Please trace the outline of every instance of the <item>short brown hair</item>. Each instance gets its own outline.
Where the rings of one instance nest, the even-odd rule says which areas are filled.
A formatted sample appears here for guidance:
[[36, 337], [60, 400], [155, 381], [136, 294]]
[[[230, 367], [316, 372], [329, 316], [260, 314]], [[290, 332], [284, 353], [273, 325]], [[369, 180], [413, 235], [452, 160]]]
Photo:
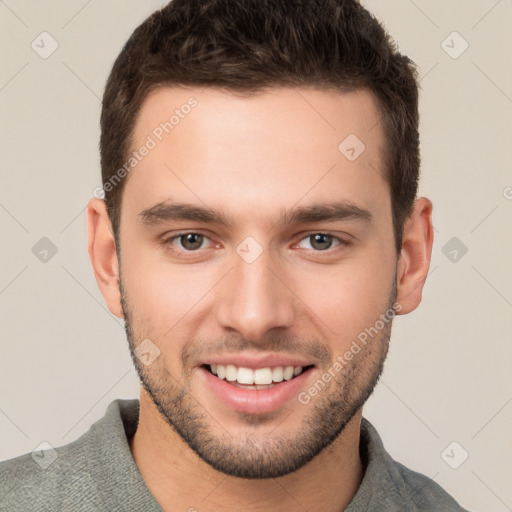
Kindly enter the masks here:
[[[172, 0], [168, 5], [152, 14], [133, 32], [114, 64], [106, 85], [102, 104], [100, 149], [103, 184], [107, 183], [125, 163], [133, 143], [133, 131], [142, 103], [150, 91], [163, 85], [209, 86], [244, 94], [253, 94], [271, 87], [285, 86], [330, 89], [346, 92], [364, 88], [370, 90], [377, 99], [387, 148], [384, 157], [384, 173], [390, 189], [395, 240], [397, 252], [401, 249], [404, 222], [411, 213], [418, 186], [420, 160], [418, 126], [418, 88], [416, 67], [410, 59], [400, 54], [381, 24], [356, 0]], [[117, 241], [124, 178], [116, 186], [104, 187], [107, 209]]]

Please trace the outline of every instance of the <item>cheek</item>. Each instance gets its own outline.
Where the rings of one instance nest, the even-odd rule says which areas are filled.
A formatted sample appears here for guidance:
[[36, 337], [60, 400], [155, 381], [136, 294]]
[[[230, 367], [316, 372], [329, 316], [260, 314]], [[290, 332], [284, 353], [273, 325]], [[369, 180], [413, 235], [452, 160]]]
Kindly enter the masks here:
[[136, 317], [138, 324], [149, 330], [154, 337], [162, 339], [176, 338], [177, 333], [182, 332], [185, 326], [200, 313], [206, 298], [218, 279], [218, 274], [211, 268], [189, 265], [178, 265], [169, 263], [163, 255], [150, 254], [151, 251], [130, 251], [126, 250], [127, 257], [122, 259], [122, 273], [126, 293], [132, 308], [136, 313]]
[[332, 267], [321, 270], [317, 269], [309, 274], [302, 274], [297, 281], [298, 296], [303, 300], [306, 305], [329, 329], [325, 332], [330, 337], [335, 336], [343, 346], [348, 343], [366, 328], [374, 324], [381, 314], [385, 312], [389, 305], [392, 281], [394, 273], [392, 266], [370, 260], [367, 264], [363, 264], [354, 262], [343, 264], [336, 268]]
[[183, 351], [186, 342], [193, 334], [191, 330], [192, 320], [197, 313], [196, 306], [208, 288], [202, 289], [190, 274], [155, 265], [146, 268], [141, 260], [130, 262], [123, 262], [123, 281], [126, 295], [132, 315], [132, 329], [137, 344], [146, 339], [150, 339], [160, 350], [159, 356], [149, 368], [145, 368], [147, 372], [155, 377], [160, 374], [162, 379], [166, 380], [165, 374], [169, 372], [178, 379], [182, 372], [180, 355]]

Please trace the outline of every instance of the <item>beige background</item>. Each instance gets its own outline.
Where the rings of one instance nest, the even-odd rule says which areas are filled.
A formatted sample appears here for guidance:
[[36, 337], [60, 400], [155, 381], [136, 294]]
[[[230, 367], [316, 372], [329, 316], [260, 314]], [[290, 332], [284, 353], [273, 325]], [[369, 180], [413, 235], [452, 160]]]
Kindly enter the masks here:
[[[382, 20], [404, 50], [421, 68], [421, 94], [423, 174], [421, 193], [433, 199], [436, 234], [431, 271], [420, 310], [395, 320], [391, 352], [382, 381], [366, 409], [366, 416], [376, 425], [389, 451], [397, 460], [435, 479], [471, 511], [500, 512], [512, 509], [512, 387], [511, 383], [512, 337], [512, 205], [511, 140], [512, 88], [511, 51], [512, 1], [369, 0], [364, 3]], [[2, 234], [0, 282], [1, 346], [0, 369], [0, 460], [33, 450], [44, 440], [56, 447], [74, 440], [103, 415], [107, 405], [117, 397], [137, 397], [138, 381], [129, 356], [122, 323], [107, 311], [93, 277], [86, 249], [85, 208], [94, 188], [101, 184], [98, 153], [100, 100], [108, 72], [123, 43], [139, 23], [162, 2], [154, 0], [94, 0], [52, 1], [0, 0], [0, 35], [3, 50], [0, 75], [1, 153], [0, 228]], [[58, 251], [41, 262], [31, 250], [42, 237], [50, 239]], [[33, 40], [39, 52], [51, 50], [50, 36], [38, 36], [45, 30], [58, 42], [58, 49], [45, 60], [30, 47]], [[461, 463], [466, 450], [470, 456], [456, 469], [451, 468]]]

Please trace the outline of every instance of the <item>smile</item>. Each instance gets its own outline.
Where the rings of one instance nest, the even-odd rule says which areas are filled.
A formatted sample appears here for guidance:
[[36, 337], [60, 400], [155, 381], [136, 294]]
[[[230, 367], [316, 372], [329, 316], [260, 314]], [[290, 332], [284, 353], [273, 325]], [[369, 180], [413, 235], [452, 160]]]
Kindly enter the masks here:
[[[309, 382], [314, 379], [317, 372], [315, 365], [309, 365], [304, 361], [300, 361], [304, 365], [298, 365], [299, 361], [295, 358], [282, 358], [281, 365], [275, 364], [279, 361], [271, 361], [274, 357], [257, 362], [247, 359], [236, 366], [234, 356], [228, 364], [227, 357], [219, 358], [214, 362], [205, 362], [197, 368], [201, 384], [206, 394], [204, 400], [212, 399], [215, 404], [221, 404], [229, 410], [249, 414], [260, 414], [273, 413], [286, 406], [297, 408], [297, 397], [300, 392], [307, 388]], [[224, 364], [220, 363], [224, 358]]]
[[265, 367], [253, 369], [242, 366], [238, 367], [232, 364], [222, 365], [224, 364], [212, 364], [205, 367], [220, 379], [241, 387], [256, 389], [266, 389], [271, 387], [275, 384], [285, 381], [288, 381], [298, 376], [308, 367], [296, 366], [283, 366]]

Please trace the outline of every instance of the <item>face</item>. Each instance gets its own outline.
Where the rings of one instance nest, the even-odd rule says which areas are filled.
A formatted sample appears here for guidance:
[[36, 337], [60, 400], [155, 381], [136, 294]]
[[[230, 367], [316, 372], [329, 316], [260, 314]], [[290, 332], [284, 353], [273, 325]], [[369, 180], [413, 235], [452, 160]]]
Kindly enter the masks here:
[[[383, 142], [376, 103], [369, 92], [338, 93], [308, 89], [275, 89], [246, 98], [208, 88], [165, 88], [154, 92], [146, 99], [135, 127], [134, 151], [148, 143], [148, 135], [155, 144], [130, 172], [123, 193], [120, 227], [120, 286], [127, 333], [134, 362], [143, 385], [165, 420], [204, 461], [223, 473], [246, 478], [267, 478], [285, 475], [304, 465], [336, 439], [370, 394], [379, 377], [387, 351], [396, 292], [396, 259], [389, 189], [383, 175]], [[172, 128], [161, 126], [175, 112]], [[141, 347], [150, 355], [139, 358]]]

